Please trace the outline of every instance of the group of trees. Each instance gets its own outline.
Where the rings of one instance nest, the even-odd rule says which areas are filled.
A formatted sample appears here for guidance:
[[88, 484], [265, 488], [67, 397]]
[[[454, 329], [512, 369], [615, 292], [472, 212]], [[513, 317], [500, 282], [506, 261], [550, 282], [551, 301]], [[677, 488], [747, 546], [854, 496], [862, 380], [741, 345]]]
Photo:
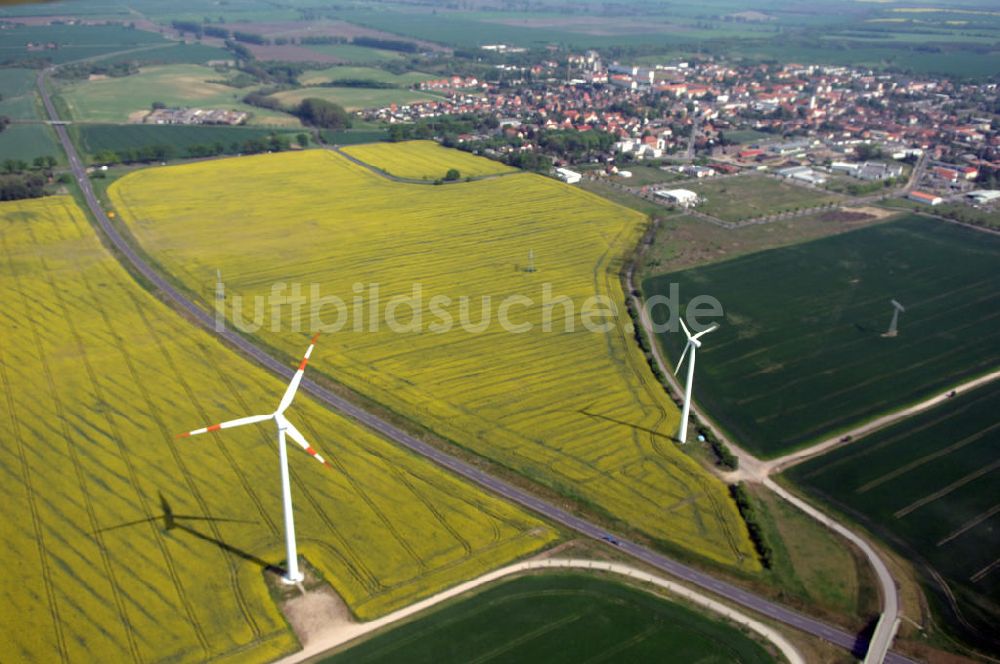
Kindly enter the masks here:
[[772, 567], [773, 561], [773, 550], [768, 542], [759, 518], [744, 484], [741, 482], [730, 486], [732, 496], [742, 517], [747, 525], [749, 535], [763, 566], [768, 569]]
[[271, 95], [280, 90], [280, 88], [262, 88], [248, 94], [243, 98], [243, 102], [249, 105], [270, 110], [282, 110], [282, 106], [279, 100]]
[[45, 195], [45, 186], [48, 178], [39, 173], [24, 173], [20, 174], [0, 175], [0, 201], [7, 201], [41, 197]]
[[878, 145], [862, 143], [854, 147], [854, 156], [857, 161], [865, 161], [881, 159], [884, 155], [882, 148]]
[[[181, 33], [189, 33], [199, 40], [205, 36], [226, 40], [227, 48], [239, 42], [257, 45], [267, 45], [271, 44], [282, 45], [296, 42], [306, 45], [321, 45], [347, 43], [353, 43], [359, 46], [409, 53], [419, 53], [420, 49], [416, 43], [410, 41], [374, 38], [370, 37], [357, 37], [350, 39], [340, 36], [306, 36], [298, 38], [278, 37], [272, 39], [260, 34], [242, 31], [231, 31], [221, 26], [187, 20], [172, 20], [171, 27]], [[245, 59], [253, 59], [251, 55]], [[245, 53], [249, 53], [244, 46]], [[244, 57], [240, 52], [239, 57]]]
[[610, 151], [616, 141], [615, 136], [607, 132], [599, 131], [554, 130], [541, 132], [537, 140], [539, 146], [548, 152], [556, 154], [569, 161], [580, 161]]
[[58, 162], [53, 156], [40, 156], [35, 158], [30, 165], [25, 161], [20, 159], [5, 159], [0, 166], [0, 172], [8, 175], [24, 173], [30, 171], [42, 172], [47, 175], [51, 175], [52, 170]]
[[353, 44], [359, 46], [384, 50], [389, 50], [407, 53], [416, 53], [420, 50], [417, 44], [407, 41], [384, 39], [360, 36], [352, 39]]
[[351, 117], [342, 106], [319, 98], [305, 98], [299, 105], [295, 111], [296, 115], [305, 123], [319, 128], [335, 130], [351, 128]]
[[0, 200], [5, 201], [40, 197], [45, 195], [45, 187], [57, 162], [53, 156], [40, 156], [35, 158], [31, 164], [19, 159], [6, 159], [0, 166]]
[[149, 163], [157, 161], [164, 161], [175, 156], [175, 149], [172, 145], [151, 145], [125, 149], [117, 151], [111, 150], [103, 150], [95, 154], [95, 163], [110, 165], [120, 163]]
[[[120, 150], [103, 150], [94, 155], [95, 163], [107, 165], [161, 162], [178, 157], [187, 158], [203, 158], [215, 156], [238, 154], [253, 154], [284, 151], [290, 149], [290, 140], [285, 135], [271, 134], [265, 137], [253, 138], [227, 144], [220, 141], [210, 143], [189, 145], [180, 153], [174, 146], [162, 144], [145, 146]], [[303, 133], [298, 140], [301, 145], [308, 140]]]
[[337, 79], [321, 84], [321, 87], [340, 87], [357, 88], [380, 89], [395, 89], [401, 87], [393, 83], [386, 81], [380, 81], [369, 79], [343, 78], [345, 79]]
[[135, 62], [125, 61], [107, 64], [101, 62], [69, 64], [60, 66], [55, 72], [55, 76], [62, 79], [75, 80], [85, 79], [92, 75], [112, 77], [124, 77], [138, 72], [139, 68]]

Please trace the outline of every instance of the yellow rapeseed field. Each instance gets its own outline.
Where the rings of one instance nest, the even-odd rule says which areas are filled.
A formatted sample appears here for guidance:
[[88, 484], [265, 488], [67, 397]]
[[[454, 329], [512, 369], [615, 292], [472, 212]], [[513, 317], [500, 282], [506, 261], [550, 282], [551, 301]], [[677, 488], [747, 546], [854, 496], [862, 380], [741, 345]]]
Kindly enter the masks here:
[[[624, 254], [638, 239], [645, 221], [641, 215], [548, 178], [526, 173], [446, 186], [394, 183], [327, 150], [240, 158], [133, 172], [111, 186], [109, 196], [144, 248], [212, 309], [217, 268], [227, 284], [227, 316], [249, 323], [260, 313], [263, 325], [255, 334], [293, 357], [307, 337], [317, 310], [331, 327], [345, 313], [349, 320], [341, 331], [324, 336], [325, 352], [316, 360], [316, 369], [467, 448], [588, 504], [661, 540], [725, 564], [758, 569], [746, 531], [724, 487], [672, 442], [678, 423], [678, 410], [665, 396], [633, 341], [627, 316], [622, 312], [604, 334], [566, 326], [563, 296], [579, 309], [588, 296], [605, 295], [623, 309], [623, 295], [616, 276]], [[353, 317], [355, 300], [372, 303], [371, 285], [378, 284], [381, 302], [414, 293], [415, 282], [422, 288], [421, 325], [403, 313], [394, 331], [384, 322], [372, 330], [370, 307]], [[528, 332], [511, 333], [498, 324], [501, 301], [510, 296], [532, 298], [532, 305], [518, 299], [507, 312], [513, 323], [534, 325]], [[265, 299], [271, 292], [293, 293], [296, 286], [309, 303], [271, 307]], [[313, 284], [319, 297], [341, 297], [347, 305], [343, 311], [312, 296]], [[486, 312], [492, 316], [481, 332], [471, 332]], [[453, 298], [435, 313], [434, 296]], [[541, 304], [546, 283], [551, 291], [549, 306]], [[454, 327], [446, 332], [443, 313], [453, 318]], [[467, 323], [460, 326], [464, 297]], [[552, 331], [542, 329], [547, 316]]]
[[[285, 385], [229, 352], [209, 334], [196, 330], [139, 287], [104, 249], [71, 197], [0, 203], [0, 440], [1, 562], [9, 577], [0, 587], [0, 660], [14, 662], [200, 662], [205, 661], [264, 662], [297, 648], [295, 638], [276, 609], [262, 578], [263, 565], [282, 562], [283, 542], [276, 444], [272, 427], [239, 429], [196, 439], [176, 440], [173, 435], [203, 423], [272, 410]], [[557, 537], [547, 526], [299, 395], [291, 417], [335, 466], [333, 473], [293, 447], [291, 459], [300, 553], [322, 572], [360, 618], [371, 618], [536, 550]], [[314, 358], [337, 351], [323, 339]]]
[[378, 143], [354, 145], [342, 148], [343, 152], [365, 163], [392, 175], [403, 178], [436, 180], [445, 176], [449, 169], [458, 169], [462, 178], [517, 172], [516, 169], [496, 161], [457, 150], [445, 148], [433, 141], [421, 140], [396, 143]]

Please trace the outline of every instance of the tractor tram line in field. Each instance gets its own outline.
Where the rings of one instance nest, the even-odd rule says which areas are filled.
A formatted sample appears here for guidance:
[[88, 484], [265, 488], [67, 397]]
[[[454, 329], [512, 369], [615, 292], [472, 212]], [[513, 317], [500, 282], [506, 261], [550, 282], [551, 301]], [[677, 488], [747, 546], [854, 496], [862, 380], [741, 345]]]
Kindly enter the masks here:
[[[119, 581], [110, 557], [87, 484], [76, 447], [72, 442], [72, 437], [67, 429], [67, 419], [47, 362], [42, 357], [42, 370], [56, 409], [56, 415], [62, 429], [68, 452], [86, 509], [91, 532], [97, 541], [104, 571], [107, 577], [117, 611], [122, 619], [129, 650], [134, 661], [140, 662], [141, 658], [135, 636], [134, 629], [125, 607]], [[87, 354], [85, 345], [69, 311], [61, 289], [58, 289], [52, 279], [51, 274], [43, 256], [41, 260], [45, 277], [51, 291], [55, 293], [84, 368], [98, 402], [109, 403], [104, 397], [98, 385], [96, 374]], [[37, 327], [32, 325], [37, 347], [42, 348], [37, 336]], [[33, 230], [29, 229], [29, 235], [37, 245]], [[106, 412], [106, 417], [110, 420], [111, 414]]]
[[[80, 458], [67, 427], [65, 410], [55, 385], [50, 365], [45, 353], [45, 347], [27, 295], [22, 288], [20, 277], [10, 262], [11, 256], [5, 235], [2, 239], [4, 253], [7, 257], [15, 288], [22, 302], [24, 318], [28, 323], [41, 368], [62, 434], [82, 495], [90, 526], [90, 532], [99, 545], [102, 563], [112, 594], [115, 605], [123, 622], [129, 650], [135, 662], [141, 661], [131, 623], [122, 601], [118, 578], [110, 559], [90, 493], [83, 478]], [[54, 284], [45, 260], [42, 256], [39, 261], [46, 276], [44, 282], [56, 297], [75, 343], [81, 354], [81, 359], [95, 395], [99, 401], [106, 403], [98, 386], [93, 369], [83, 348], [82, 340], [69, 312], [61, 291]], [[50, 609], [53, 613], [61, 656], [64, 661], [70, 660], [62, 630], [62, 622], [59, 616], [57, 599], [51, 594], [49, 600]], [[45, 546], [43, 536], [38, 531], [37, 536], [41, 554], [41, 565], [47, 586], [52, 583], [49, 568], [49, 553]], [[15, 434], [20, 448], [23, 444], [22, 433], [12, 409], [11, 413], [15, 420]], [[28, 226], [28, 235], [34, 245], [38, 244], [34, 229]], [[110, 413], [105, 412], [105, 417], [111, 430], [116, 430]], [[13, 392], [7, 383], [5, 370], [5, 385], [9, 399], [13, 399]], [[30, 482], [25, 482], [29, 494], [33, 494]], [[31, 500], [33, 516], [37, 513], [32, 496]], [[202, 640], [203, 647], [208, 642]], [[121, 449], [123, 460], [125, 455]]]
[[[158, 415], [155, 420], [163, 438], [169, 441], [167, 445], [188, 486], [188, 494], [195, 498], [201, 513], [207, 517], [206, 523], [212, 534], [212, 538], [219, 543], [225, 540], [206, 500], [193, 481], [193, 476], [177, 447], [176, 438]], [[201, 412], [202, 407], [163, 341], [161, 335], [150, 322], [146, 312], [139, 302], [131, 298], [137, 313], [144, 325], [149, 336], [166, 362], [178, 384], [185, 390], [191, 403]], [[238, 580], [238, 572], [235, 559], [219, 547], [218, 553], [226, 562], [229, 572], [233, 595], [237, 602], [247, 624], [258, 642], [261, 637], [261, 629], [249, 608], [243, 589]], [[237, 475], [243, 477], [239, 466], [225, 447], [224, 443], [220, 443], [218, 447]], [[151, 396], [145, 388], [145, 384], [137, 381], [138, 386], [150, 408], [150, 412], [155, 412]], [[251, 499], [258, 507], [263, 517], [275, 533], [273, 522], [264, 515], [255, 497], [251, 495]], [[123, 343], [120, 347], [123, 355], [129, 357], [128, 363], [130, 367], [134, 366], [127, 349], [127, 345]]]
[[[360, 483], [344, 466], [337, 455], [331, 455], [328, 461], [347, 481], [356, 494], [372, 512], [386, 530], [401, 547], [421, 569], [427, 570], [427, 564], [406, 540], [401, 535], [386, 515], [383, 510], [379, 508], [368, 493]], [[306, 421], [303, 425], [309, 432], [312, 439], [321, 439], [312, 422]]]
[[[115, 421], [114, 413], [106, 409], [105, 418], [119, 448], [120, 458], [129, 470], [130, 482], [159, 545], [164, 562], [169, 570], [177, 596], [183, 607], [189, 623], [206, 655], [211, 654], [209, 643], [203, 627], [196, 617], [191, 601], [183, 587], [180, 573], [176, 568], [164, 542], [162, 531], [156, 527], [157, 513], [152, 510], [144, 494], [139, 488], [139, 479], [123, 443], [126, 439]], [[142, 379], [136, 369], [134, 360], [128, 352], [126, 340], [117, 330], [111, 318], [103, 307], [96, 306], [107, 330], [118, 343], [114, 344], [121, 354], [124, 365], [147, 405], [151, 417], [163, 433], [169, 438], [169, 434], [165, 426], [155, 413], [155, 409]], [[204, 501], [190, 482], [190, 475], [176, 451], [172, 449], [176, 461], [181, 469], [190, 492], [198, 500], [204, 514], [210, 514]], [[96, 395], [101, 403], [112, 403], [101, 396], [98, 379], [84, 352], [82, 356]], [[83, 282], [93, 302], [102, 302], [89, 279], [83, 278]], [[244, 607], [244, 614], [251, 627], [259, 634], [259, 628]], [[224, 556], [231, 575], [234, 574], [231, 560]], [[242, 606], [243, 600], [238, 588], [234, 588]], [[72, 316], [66, 316], [71, 329], [73, 329]], [[136, 302], [136, 308], [142, 316], [142, 308]]]
[[56, 646], [61, 661], [68, 662], [69, 660], [65, 643], [65, 637], [57, 603], [43, 530], [37, 505], [31, 470], [26, 454], [22, 430], [14, 403], [12, 390], [2, 346], [0, 346], [0, 376], [6, 397], [8, 412], [15, 438], [18, 459], [33, 529], [37, 552], [48, 612], [52, 620]]

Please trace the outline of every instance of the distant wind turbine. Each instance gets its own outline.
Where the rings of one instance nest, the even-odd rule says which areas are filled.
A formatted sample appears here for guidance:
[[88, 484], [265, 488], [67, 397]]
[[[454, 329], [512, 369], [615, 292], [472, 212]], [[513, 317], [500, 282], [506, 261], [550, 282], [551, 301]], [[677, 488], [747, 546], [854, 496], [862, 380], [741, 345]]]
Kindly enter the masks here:
[[716, 323], [693, 336], [682, 319], [680, 319], [680, 323], [687, 337], [688, 341], [676, 366], [674, 376], [678, 373], [689, 350], [690, 354], [688, 366], [684, 400], [678, 439], [681, 443], [686, 443], [687, 429], [691, 403], [696, 355], [696, 351], [702, 344], [699, 338], [715, 330], [719, 327]]
[[897, 330], [899, 314], [905, 311], [905, 309], [901, 303], [893, 299], [891, 303], [893, 307], [893, 314], [889, 329], [883, 336], [888, 337], [896, 337], [899, 331]]
[[273, 420], [277, 428], [283, 501], [287, 560], [287, 569], [284, 581], [290, 584], [298, 583], [304, 578], [298, 568], [287, 454], [286, 445], [286, 435], [294, 440], [309, 454], [329, 468], [333, 468], [309, 444], [301, 433], [289, 421], [283, 414], [291, 404], [302, 379], [306, 367], [319, 335], [315, 334], [305, 354], [274, 413], [263, 415], [254, 415], [209, 426], [180, 434], [178, 437], [189, 437], [194, 435]]

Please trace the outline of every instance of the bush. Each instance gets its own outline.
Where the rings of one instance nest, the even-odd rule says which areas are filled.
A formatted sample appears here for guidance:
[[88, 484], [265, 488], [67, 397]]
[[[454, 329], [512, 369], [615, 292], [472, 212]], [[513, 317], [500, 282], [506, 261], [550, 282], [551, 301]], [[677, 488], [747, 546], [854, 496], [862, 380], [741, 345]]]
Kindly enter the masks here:
[[460, 170], [453, 168], [448, 170], [444, 178], [445, 181], [458, 181], [461, 177]]
[[735, 456], [724, 442], [718, 439], [708, 427], [702, 426], [698, 426], [698, 432], [707, 442], [716, 458], [716, 465], [729, 470], [736, 470], [739, 466], [739, 459]]
[[773, 563], [773, 551], [767, 541], [758, 517], [743, 483], [738, 483], [730, 486], [730, 491], [740, 513], [747, 525], [749, 535], [759, 556], [761, 563], [765, 568], [770, 569]]

